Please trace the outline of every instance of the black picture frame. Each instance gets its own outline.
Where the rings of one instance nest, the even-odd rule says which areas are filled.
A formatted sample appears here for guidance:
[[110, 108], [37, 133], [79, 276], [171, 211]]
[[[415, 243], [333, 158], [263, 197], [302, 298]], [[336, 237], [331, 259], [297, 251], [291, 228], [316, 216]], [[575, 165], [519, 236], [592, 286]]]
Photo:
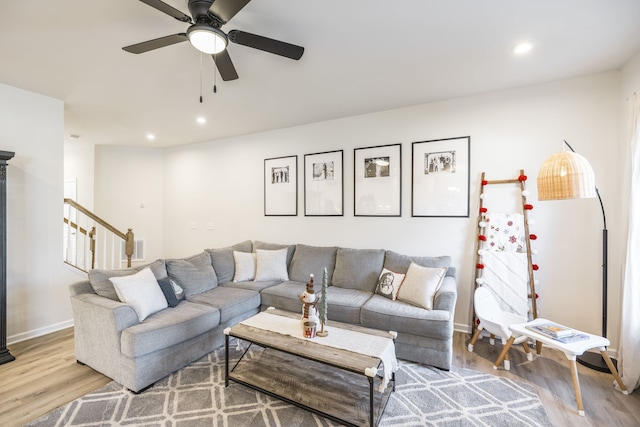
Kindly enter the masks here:
[[298, 155], [272, 158], [264, 159], [264, 216], [298, 216]]
[[379, 146], [358, 148], [354, 149], [354, 216], [398, 217], [402, 215], [401, 191], [402, 185], [402, 149], [401, 144], [392, 144]]
[[305, 216], [344, 216], [344, 175], [343, 150], [325, 152], [308, 154], [304, 154], [304, 208]]
[[470, 153], [470, 136], [459, 137], [416, 142], [412, 142], [412, 217], [469, 217]]

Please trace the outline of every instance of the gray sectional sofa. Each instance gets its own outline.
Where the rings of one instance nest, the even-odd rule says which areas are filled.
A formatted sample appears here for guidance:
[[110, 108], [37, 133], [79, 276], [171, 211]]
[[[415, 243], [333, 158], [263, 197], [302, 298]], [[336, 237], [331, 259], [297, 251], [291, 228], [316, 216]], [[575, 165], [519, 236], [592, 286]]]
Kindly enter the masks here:
[[[384, 330], [397, 331], [396, 351], [399, 358], [430, 365], [447, 370], [451, 367], [454, 310], [457, 296], [455, 274], [448, 257], [412, 257], [379, 249], [356, 249], [301, 245], [284, 245], [246, 241], [224, 248], [208, 249], [197, 255], [185, 259], [158, 260], [146, 266], [125, 270], [91, 270], [86, 281], [69, 285], [74, 318], [76, 359], [109, 377], [136, 393], [162, 378], [214, 350], [225, 342], [223, 330], [271, 306], [295, 312], [302, 311], [298, 296], [303, 293], [310, 274], [315, 274], [316, 292], [320, 290], [324, 268], [328, 273], [328, 325], [333, 320]], [[428, 299], [433, 308], [428, 309], [400, 300], [394, 300], [376, 291], [383, 268], [403, 275], [415, 267], [411, 264], [445, 271], [434, 296]], [[150, 268], [165, 294], [167, 303], [141, 320], [138, 306], [121, 302], [120, 288], [113, 285], [146, 268]], [[239, 264], [241, 259], [252, 259], [254, 271], [243, 271], [250, 263]]]

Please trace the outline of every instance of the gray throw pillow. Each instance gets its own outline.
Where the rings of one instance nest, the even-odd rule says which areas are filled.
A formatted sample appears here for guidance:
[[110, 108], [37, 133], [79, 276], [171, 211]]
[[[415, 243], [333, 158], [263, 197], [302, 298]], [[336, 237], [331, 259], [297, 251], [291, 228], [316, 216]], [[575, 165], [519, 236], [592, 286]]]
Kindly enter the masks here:
[[88, 278], [92, 288], [99, 295], [116, 301], [120, 301], [113, 285], [109, 279], [112, 277], [128, 276], [140, 271], [146, 267], [150, 268], [157, 280], [167, 277], [167, 272], [165, 262], [162, 258], [149, 264], [137, 267], [127, 269], [113, 270], [93, 269], [88, 271]]
[[328, 274], [328, 284], [332, 283], [332, 278], [335, 267], [337, 247], [328, 247], [310, 246], [298, 244], [293, 255], [290, 265], [289, 271], [289, 280], [306, 283], [309, 279], [309, 274], [314, 274], [314, 282], [317, 284], [322, 284], [323, 272], [326, 267]]
[[374, 293], [378, 280], [383, 268], [385, 251], [381, 249], [359, 249], [337, 248], [336, 263], [331, 285], [348, 289], [355, 289]]
[[169, 277], [174, 280], [183, 289], [186, 297], [199, 294], [214, 288], [218, 285], [218, 280], [216, 274], [212, 265], [209, 253], [205, 251], [197, 255], [184, 259], [168, 260], [166, 261]]
[[182, 292], [182, 296], [179, 298], [177, 295], [169, 277], [157, 280], [160, 287], [168, 303], [169, 307], [174, 307], [178, 305], [180, 301], [184, 299], [184, 292]]
[[235, 263], [233, 253], [234, 251], [243, 252], [252, 252], [252, 242], [247, 240], [236, 244], [235, 245], [221, 248], [209, 249], [205, 250], [210, 254], [212, 264], [220, 284], [231, 282], [233, 280], [235, 272]]
[[[428, 257], [410, 256], [404, 255], [388, 250], [385, 255], [384, 267], [392, 271], [399, 273], [406, 274], [406, 273], [412, 261], [413, 262], [422, 267], [437, 268], [449, 268], [451, 264], [451, 257], [449, 256]], [[455, 275], [455, 271], [452, 271], [450, 275], [448, 270], [446, 276]]]

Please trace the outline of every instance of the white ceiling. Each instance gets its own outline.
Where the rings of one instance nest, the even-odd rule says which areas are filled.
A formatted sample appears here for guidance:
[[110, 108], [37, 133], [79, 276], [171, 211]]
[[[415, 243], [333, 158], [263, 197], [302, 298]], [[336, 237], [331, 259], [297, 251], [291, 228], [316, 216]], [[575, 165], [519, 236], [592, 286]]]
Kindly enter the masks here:
[[[204, 102], [199, 104], [201, 56], [188, 42], [137, 55], [124, 52], [120, 47], [187, 30], [188, 26], [136, 0], [23, 0], [2, 2], [0, 9], [0, 82], [63, 100], [65, 104], [65, 134], [76, 134], [89, 143], [165, 147], [298, 125], [566, 78], [620, 68], [640, 47], [640, 0], [632, 0], [338, 0], [252, 0], [222, 30], [238, 29], [304, 46], [306, 51], [299, 62], [231, 43], [228, 49], [240, 78], [229, 82], [217, 81], [217, 94], [212, 93], [214, 69], [210, 56], [203, 57]], [[510, 49], [525, 39], [536, 44], [527, 57], [515, 57]], [[165, 0], [170, 5], [188, 14], [187, 0]], [[206, 125], [195, 124], [197, 115], [207, 117]], [[151, 143], [144, 136], [151, 131], [158, 137]]]

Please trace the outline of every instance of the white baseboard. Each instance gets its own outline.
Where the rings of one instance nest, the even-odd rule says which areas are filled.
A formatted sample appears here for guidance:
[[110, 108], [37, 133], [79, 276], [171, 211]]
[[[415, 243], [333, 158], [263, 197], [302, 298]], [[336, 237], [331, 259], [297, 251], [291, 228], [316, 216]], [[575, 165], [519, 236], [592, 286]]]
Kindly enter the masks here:
[[41, 328], [25, 332], [7, 337], [7, 345], [18, 343], [26, 340], [42, 336], [47, 334], [65, 329], [73, 326], [73, 319], [61, 322]]

